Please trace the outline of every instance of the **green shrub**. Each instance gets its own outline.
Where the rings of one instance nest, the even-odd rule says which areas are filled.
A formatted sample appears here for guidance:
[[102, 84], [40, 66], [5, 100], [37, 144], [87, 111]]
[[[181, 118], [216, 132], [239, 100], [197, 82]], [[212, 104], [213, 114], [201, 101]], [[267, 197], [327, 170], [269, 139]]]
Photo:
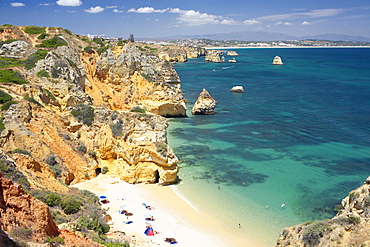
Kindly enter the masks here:
[[25, 80], [21, 74], [17, 71], [9, 70], [0, 70], [0, 82], [9, 83], [20, 84], [18, 85], [24, 84], [28, 84], [29, 82]]
[[30, 69], [36, 66], [37, 61], [38, 61], [45, 58], [48, 52], [48, 51], [40, 49], [38, 51], [30, 55], [23, 63], [25, 67], [25, 69], [29, 70]]
[[61, 198], [58, 194], [52, 193], [46, 196], [46, 204], [51, 207], [53, 207], [57, 205], [61, 202]]
[[348, 221], [352, 224], [356, 224], [360, 223], [360, 217], [350, 216], [349, 218], [348, 216]]
[[82, 203], [82, 202], [76, 199], [72, 196], [64, 196], [61, 201], [60, 204], [61, 207], [66, 214], [72, 214], [76, 213], [80, 210]]
[[78, 104], [71, 112], [71, 114], [80, 122], [87, 125], [91, 125], [94, 120], [95, 115], [94, 110], [92, 107], [84, 104]]
[[324, 235], [324, 232], [328, 230], [329, 229], [329, 225], [327, 223], [320, 221], [316, 221], [318, 222], [314, 222], [307, 226], [305, 228], [303, 231], [303, 242], [308, 246], [314, 246], [319, 244], [320, 242], [320, 237], [321, 239]]
[[13, 97], [7, 93], [1, 90], [0, 91], [0, 104], [2, 104], [13, 99]]
[[90, 39], [87, 37], [82, 37], [81, 40], [85, 42], [90, 42]]
[[56, 48], [60, 46], [66, 46], [69, 44], [64, 39], [60, 37], [55, 35], [55, 36], [49, 39], [42, 41], [42, 44], [38, 46], [42, 47], [55, 48]]
[[61, 237], [59, 236], [55, 236], [57, 237], [48, 237], [45, 241], [46, 243], [53, 244], [52, 246], [59, 246], [59, 244], [63, 244], [64, 243], [64, 239]]
[[86, 153], [87, 149], [86, 145], [82, 142], [79, 142], [78, 146], [77, 144], [77, 150], [83, 153]]
[[73, 34], [69, 29], [64, 29], [65, 32], [70, 35], [74, 35]]
[[44, 88], [42, 89], [46, 94], [47, 92], [47, 94], [51, 99], [56, 100], [56, 98], [48, 89]]
[[96, 159], [97, 157], [97, 155], [95, 151], [94, 150], [90, 150], [89, 149], [88, 154], [91, 158]]
[[6, 102], [5, 103], [1, 105], [0, 109], [1, 111], [5, 111], [9, 109], [11, 105], [16, 104], [18, 103], [15, 101], [8, 101]]
[[23, 239], [27, 239], [31, 237], [32, 233], [32, 229], [28, 228], [20, 227], [18, 228], [16, 228], [11, 231], [10, 235], [15, 237]]
[[36, 73], [37, 77], [44, 77], [49, 78], [50, 77], [49, 73], [45, 70], [43, 70], [45, 69], [41, 70]]
[[107, 166], [102, 167], [102, 171], [101, 169], [102, 174], [105, 174], [109, 172], [109, 170]]
[[19, 149], [15, 149], [11, 152], [14, 154], [17, 153], [26, 155], [31, 156], [31, 153], [25, 150]]
[[118, 120], [116, 120], [111, 124], [109, 126], [113, 134], [113, 135], [118, 136], [122, 136], [123, 132], [122, 131], [122, 120], [120, 119]]
[[0, 134], [5, 128], [3, 121], [4, 119], [2, 116], [0, 119]]
[[45, 39], [46, 37], [50, 36], [50, 34], [44, 33], [41, 34], [36, 38], [41, 39]]
[[146, 113], [146, 110], [141, 108], [137, 106], [133, 107], [130, 111], [131, 112]]
[[94, 52], [93, 48], [90, 46], [86, 46], [84, 49], [85, 52], [91, 54]]
[[[22, 61], [16, 58], [12, 58], [0, 57], [0, 68], [13, 67], [23, 66], [23, 65]], [[0, 48], [1, 46], [1, 41], [0, 43]]]
[[50, 155], [45, 159], [45, 163], [47, 163], [49, 165], [53, 166], [57, 164], [57, 162], [55, 158], [55, 156], [56, 155], [52, 154]]
[[46, 31], [44, 27], [33, 26], [29, 26], [25, 28], [24, 32], [30, 34], [38, 34], [45, 33]]
[[32, 97], [30, 97], [27, 95], [23, 97], [25, 98], [24, 99], [32, 103], [36, 104], [40, 106], [42, 106], [42, 104], [41, 104], [36, 100]]

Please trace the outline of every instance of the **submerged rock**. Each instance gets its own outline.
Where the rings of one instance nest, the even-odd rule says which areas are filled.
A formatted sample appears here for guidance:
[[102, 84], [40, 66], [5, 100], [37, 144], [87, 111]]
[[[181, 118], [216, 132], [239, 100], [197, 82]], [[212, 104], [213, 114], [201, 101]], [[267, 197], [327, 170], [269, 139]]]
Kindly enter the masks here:
[[283, 63], [281, 57], [277, 56], [275, 56], [272, 63], [274, 65], [283, 65]]
[[192, 112], [193, 115], [211, 115], [215, 113], [214, 110], [215, 107], [217, 102], [216, 100], [212, 98], [208, 91], [205, 89], [203, 89], [193, 107]]
[[244, 93], [244, 88], [241, 86], [235, 86], [229, 91], [231, 92], [235, 92]]

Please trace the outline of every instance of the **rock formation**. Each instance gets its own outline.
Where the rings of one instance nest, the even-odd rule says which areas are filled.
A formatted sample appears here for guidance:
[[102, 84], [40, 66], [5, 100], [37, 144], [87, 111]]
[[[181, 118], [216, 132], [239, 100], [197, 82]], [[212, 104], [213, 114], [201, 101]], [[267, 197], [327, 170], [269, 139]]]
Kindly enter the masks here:
[[203, 89], [194, 105], [192, 109], [192, 114], [195, 115], [210, 115], [215, 114], [214, 109], [216, 105], [216, 100], [214, 100], [206, 89]]
[[220, 63], [225, 61], [225, 58], [221, 55], [223, 55], [223, 52], [219, 50], [206, 50], [206, 52], [205, 61], [209, 62]]
[[48, 236], [53, 237], [59, 235], [58, 228], [52, 219], [47, 205], [36, 199], [25, 192], [19, 184], [15, 184], [11, 181], [3, 177], [0, 172], [0, 205], [1, 225], [1, 229], [8, 232], [20, 228], [32, 228], [32, 233], [31, 237], [36, 240], [40, 240], [44, 239]]
[[274, 65], [283, 65], [283, 63], [281, 57], [277, 56], [275, 56], [272, 63]]
[[[31, 83], [20, 85], [10, 83], [2, 84], [2, 91], [12, 97], [16, 104], [11, 105], [8, 110], [1, 112], [1, 121], [5, 128], [0, 135], [0, 144], [4, 153], [10, 153], [17, 149], [27, 151], [30, 155], [14, 155], [19, 170], [25, 173], [32, 182], [35, 188], [47, 187], [56, 191], [63, 190], [51, 179], [45, 179], [53, 176], [46, 161], [49, 157], [54, 156], [58, 165], [62, 171], [58, 178], [68, 185], [95, 177], [103, 167], [109, 167], [109, 172], [118, 174], [123, 180], [132, 183], [148, 182], [152, 183], [169, 184], [177, 181], [177, 158], [167, 143], [166, 135], [167, 121], [161, 116], [186, 116], [185, 100], [182, 95], [179, 77], [171, 64], [154, 54], [148, 53], [142, 54], [133, 43], [106, 47], [100, 52], [88, 48], [89, 43], [82, 41], [80, 37], [68, 34], [62, 28], [46, 28], [49, 34], [58, 34], [69, 44], [49, 49], [45, 57], [37, 61], [33, 67], [27, 70], [22, 67], [12, 67]], [[6, 31], [7, 37], [12, 37], [28, 44], [20, 46], [14, 44], [6, 48], [6, 54], [28, 54], [36, 50], [34, 44], [41, 44], [36, 35], [30, 35], [24, 32], [24, 27], [14, 27], [3, 29], [2, 34]], [[82, 116], [72, 117], [73, 111]], [[37, 76], [38, 72], [43, 72], [46, 76]], [[91, 110], [91, 116], [84, 117]]]
[[241, 86], [235, 86], [229, 91], [232, 92], [244, 93], [244, 88]]
[[238, 56], [238, 53], [235, 51], [227, 51], [227, 55], [230, 56]]
[[366, 181], [364, 185], [350, 192], [348, 196], [342, 200], [341, 205], [337, 206], [338, 214], [332, 218], [333, 219], [313, 222], [308, 222], [295, 226], [283, 229], [281, 232], [276, 246], [290, 246], [294, 247], [313, 246], [325, 247], [330, 246], [370, 246], [370, 237], [368, 233], [370, 232], [370, 176]]

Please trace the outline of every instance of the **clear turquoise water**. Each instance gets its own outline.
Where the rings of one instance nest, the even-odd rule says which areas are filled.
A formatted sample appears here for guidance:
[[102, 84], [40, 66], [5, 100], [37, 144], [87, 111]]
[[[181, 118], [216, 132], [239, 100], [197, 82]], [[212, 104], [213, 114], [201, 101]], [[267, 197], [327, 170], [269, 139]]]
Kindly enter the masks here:
[[[168, 130], [169, 143], [181, 161], [180, 177], [181, 181], [177, 187], [196, 207], [206, 211], [223, 221], [228, 227], [245, 236], [257, 239], [269, 246], [274, 246], [280, 230], [285, 227], [308, 221], [319, 220], [333, 217], [337, 213], [332, 210], [353, 189], [361, 185], [370, 173], [370, 48], [271, 48], [267, 49], [238, 49], [237, 63], [206, 63], [203, 58], [189, 60], [185, 63], [177, 63], [175, 67], [182, 81], [183, 92], [188, 101], [188, 118], [169, 118], [170, 126]], [[202, 88], [206, 88], [217, 101], [216, 114], [211, 116], [192, 116], [190, 111]], [[275, 54], [281, 56], [285, 65], [281, 66], [270, 65]], [[234, 85], [243, 85], [245, 94], [228, 92]], [[242, 228], [238, 229], [238, 223], [242, 223]]]

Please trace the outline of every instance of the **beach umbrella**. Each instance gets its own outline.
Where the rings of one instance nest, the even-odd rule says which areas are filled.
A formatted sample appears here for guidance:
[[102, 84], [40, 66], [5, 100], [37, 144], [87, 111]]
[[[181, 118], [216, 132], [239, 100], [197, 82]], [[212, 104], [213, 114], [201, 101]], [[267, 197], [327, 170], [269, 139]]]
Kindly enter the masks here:
[[144, 233], [148, 236], [154, 236], [154, 232], [152, 227], [147, 227]]
[[100, 199], [106, 199], [106, 196], [100, 196]]

